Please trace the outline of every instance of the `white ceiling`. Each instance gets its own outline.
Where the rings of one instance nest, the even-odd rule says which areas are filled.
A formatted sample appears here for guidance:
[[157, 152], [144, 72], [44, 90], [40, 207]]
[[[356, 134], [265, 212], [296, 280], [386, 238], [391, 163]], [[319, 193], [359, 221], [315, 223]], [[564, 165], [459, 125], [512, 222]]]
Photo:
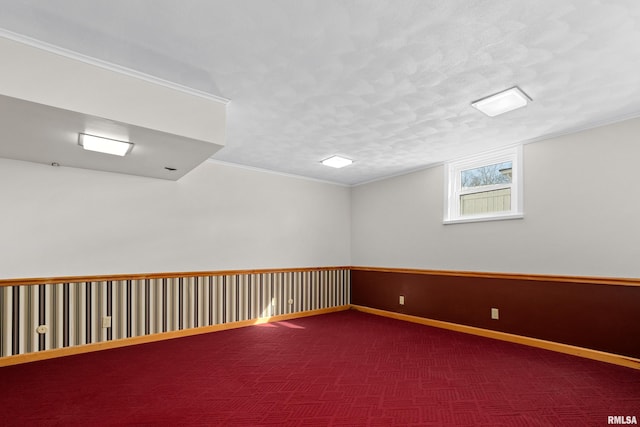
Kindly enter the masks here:
[[[230, 0], [226, 1], [194, 0], [54, 0], [0, 0], [0, 28], [107, 62], [228, 99], [226, 144], [213, 159], [346, 184], [355, 184], [397, 174], [466, 155], [640, 115], [640, 0], [358, 0]], [[472, 101], [518, 84], [534, 100], [528, 107], [490, 119], [470, 106]], [[320, 160], [337, 153], [356, 160], [352, 166], [337, 170], [320, 165]]]

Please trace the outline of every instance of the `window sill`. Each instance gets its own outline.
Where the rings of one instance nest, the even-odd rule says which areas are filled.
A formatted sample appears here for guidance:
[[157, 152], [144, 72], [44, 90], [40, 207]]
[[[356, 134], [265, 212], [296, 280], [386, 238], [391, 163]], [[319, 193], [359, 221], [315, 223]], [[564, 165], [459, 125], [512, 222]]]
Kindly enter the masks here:
[[443, 225], [478, 222], [495, 221], [521, 219], [525, 218], [523, 213], [514, 213], [516, 214], [498, 215], [494, 216], [474, 217], [463, 218], [451, 219], [447, 219], [443, 220]]

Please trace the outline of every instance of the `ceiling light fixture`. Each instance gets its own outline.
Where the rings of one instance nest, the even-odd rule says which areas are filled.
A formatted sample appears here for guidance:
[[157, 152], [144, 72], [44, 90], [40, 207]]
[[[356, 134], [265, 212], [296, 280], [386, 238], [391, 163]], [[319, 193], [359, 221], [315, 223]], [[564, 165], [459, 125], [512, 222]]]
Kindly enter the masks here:
[[86, 150], [94, 151], [113, 155], [124, 156], [131, 151], [134, 144], [129, 142], [116, 140], [82, 133], [80, 132], [78, 144], [82, 146]]
[[516, 86], [506, 90], [486, 97], [471, 103], [472, 106], [488, 116], [492, 117], [526, 106], [532, 99], [518, 87]]
[[349, 159], [336, 155], [333, 156], [326, 159], [321, 162], [323, 165], [335, 168], [341, 168], [352, 164], [354, 162], [350, 159]]

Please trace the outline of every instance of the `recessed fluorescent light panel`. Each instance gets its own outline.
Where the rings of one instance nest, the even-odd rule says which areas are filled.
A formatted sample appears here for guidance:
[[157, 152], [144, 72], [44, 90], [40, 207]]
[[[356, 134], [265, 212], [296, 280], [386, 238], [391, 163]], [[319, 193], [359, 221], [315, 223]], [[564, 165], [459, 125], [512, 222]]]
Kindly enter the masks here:
[[323, 165], [335, 168], [341, 168], [352, 164], [353, 162], [352, 160], [339, 156], [335, 155], [331, 157], [326, 159], [321, 162]]
[[471, 105], [488, 116], [492, 117], [520, 108], [525, 107], [532, 99], [516, 86], [509, 89], [481, 99], [472, 103]]
[[79, 136], [79, 144], [86, 150], [121, 156], [125, 156], [133, 148], [133, 143], [106, 138], [80, 133]]

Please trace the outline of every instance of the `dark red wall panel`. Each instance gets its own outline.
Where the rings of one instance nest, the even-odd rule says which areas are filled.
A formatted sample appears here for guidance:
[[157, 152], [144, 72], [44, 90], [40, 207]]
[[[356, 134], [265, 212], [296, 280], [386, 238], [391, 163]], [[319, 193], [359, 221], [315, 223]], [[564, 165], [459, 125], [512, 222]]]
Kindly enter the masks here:
[[[520, 335], [640, 358], [640, 287], [513, 278], [496, 278], [397, 272], [366, 271], [354, 269], [351, 274], [353, 304]], [[499, 308], [500, 320], [493, 320], [489, 316], [491, 307]], [[398, 305], [399, 295], [405, 295], [405, 306]]]

